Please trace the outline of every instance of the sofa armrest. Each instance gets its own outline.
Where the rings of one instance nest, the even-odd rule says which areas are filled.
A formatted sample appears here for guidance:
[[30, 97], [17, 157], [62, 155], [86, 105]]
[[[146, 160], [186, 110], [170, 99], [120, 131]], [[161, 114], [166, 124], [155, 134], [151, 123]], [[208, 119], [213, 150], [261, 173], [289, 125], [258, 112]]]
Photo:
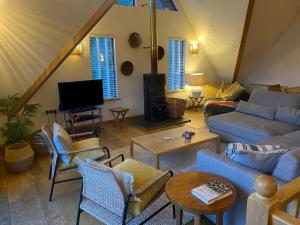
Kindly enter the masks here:
[[[262, 173], [254, 170], [245, 166], [239, 164], [221, 155], [219, 155], [208, 150], [202, 150], [197, 153], [197, 160], [196, 167], [198, 171], [212, 173], [223, 177], [231, 181], [236, 187], [239, 190], [240, 194], [249, 195], [255, 191], [253, 186], [255, 181], [256, 177], [260, 175], [265, 175]], [[285, 183], [277, 179], [275, 179], [279, 188]]]

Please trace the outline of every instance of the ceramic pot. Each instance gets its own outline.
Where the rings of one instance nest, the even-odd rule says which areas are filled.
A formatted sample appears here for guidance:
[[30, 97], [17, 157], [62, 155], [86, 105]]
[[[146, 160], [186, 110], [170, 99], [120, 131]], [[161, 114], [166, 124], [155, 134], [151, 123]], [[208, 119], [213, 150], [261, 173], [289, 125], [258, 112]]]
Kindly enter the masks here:
[[26, 142], [22, 141], [22, 142], [6, 146], [4, 156], [4, 162], [6, 166], [10, 172], [21, 172], [26, 170], [32, 166], [34, 158], [34, 153], [30, 145]]

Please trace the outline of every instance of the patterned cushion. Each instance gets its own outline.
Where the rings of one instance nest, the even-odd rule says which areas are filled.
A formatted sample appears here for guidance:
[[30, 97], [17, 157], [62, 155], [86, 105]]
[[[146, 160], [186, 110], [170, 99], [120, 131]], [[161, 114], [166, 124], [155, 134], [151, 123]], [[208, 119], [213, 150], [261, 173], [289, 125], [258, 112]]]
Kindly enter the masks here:
[[227, 100], [233, 100], [237, 98], [245, 89], [237, 82], [234, 83], [224, 90], [220, 96], [222, 99]]
[[[58, 153], [65, 153], [73, 150], [72, 141], [71, 137], [69, 135], [59, 124], [55, 123], [53, 125], [53, 141]], [[71, 160], [71, 156], [67, 155], [63, 155], [61, 158], [64, 163], [69, 163]]]
[[282, 154], [288, 151], [288, 149], [283, 149], [278, 145], [253, 145], [237, 143], [232, 143], [227, 145], [225, 152], [225, 156], [233, 160], [234, 161], [239, 163], [248, 167], [264, 173], [268, 173], [268, 174], [272, 173], [279, 159]]
[[[132, 159], [126, 159], [125, 161], [117, 165], [113, 168], [132, 174], [134, 178], [134, 190], [141, 187], [155, 177], [163, 173], [163, 172], [159, 170]], [[135, 199], [130, 202], [128, 210], [136, 216], [140, 215], [141, 213], [147, 206], [155, 196], [163, 187], [169, 178], [167, 174], [160, 179], [152, 186], [144, 192], [138, 195]]]

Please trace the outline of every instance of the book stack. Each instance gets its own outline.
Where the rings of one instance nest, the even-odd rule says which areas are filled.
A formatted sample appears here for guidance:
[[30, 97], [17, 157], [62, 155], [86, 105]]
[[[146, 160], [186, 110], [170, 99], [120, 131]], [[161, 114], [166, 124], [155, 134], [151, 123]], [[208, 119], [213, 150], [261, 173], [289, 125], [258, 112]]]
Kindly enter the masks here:
[[232, 191], [230, 187], [219, 181], [216, 180], [200, 186], [196, 188], [192, 189], [191, 193], [196, 197], [206, 204], [209, 205], [228, 196], [232, 194]]

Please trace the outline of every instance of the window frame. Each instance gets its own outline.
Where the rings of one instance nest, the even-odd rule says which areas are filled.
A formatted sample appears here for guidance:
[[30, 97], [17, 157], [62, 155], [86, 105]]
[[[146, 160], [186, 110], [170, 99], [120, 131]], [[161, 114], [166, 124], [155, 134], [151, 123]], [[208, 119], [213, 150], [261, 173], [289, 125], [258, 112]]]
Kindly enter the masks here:
[[[167, 83], [167, 92], [171, 94], [174, 93], [184, 92], [185, 90], [185, 85], [186, 77], [185, 73], [186, 61], [187, 47], [186, 43], [186, 39], [182, 38], [174, 38], [170, 37], [172, 38], [168, 38], [168, 66]], [[169, 62], [169, 52], [170, 54], [169, 47], [169, 42], [170, 40], [179, 41], [184, 41], [184, 55], [183, 60], [184, 64], [183, 75], [183, 88], [182, 88], [175, 90], [170, 90], [169, 87]]]
[[[114, 66], [115, 72], [115, 78], [117, 87], [116, 88], [117, 96], [112, 98], [104, 98], [104, 93], [103, 95], [104, 101], [109, 101], [120, 100], [119, 91], [118, 74], [117, 60], [116, 45], [116, 41], [114, 35], [108, 34], [90, 34], [89, 37], [89, 42], [90, 40], [90, 38], [111, 38], [113, 41], [114, 60], [115, 64]], [[91, 69], [92, 71], [91, 55], [91, 51], [90, 52], [90, 61]], [[93, 75], [91, 71], [91, 77], [93, 80]], [[104, 86], [103, 89], [104, 91]], [[90, 42], [89, 43], [90, 46]], [[91, 49], [91, 45], [90, 48]], [[101, 80], [103, 80], [102, 78]], [[99, 52], [99, 49], [98, 50]]]

